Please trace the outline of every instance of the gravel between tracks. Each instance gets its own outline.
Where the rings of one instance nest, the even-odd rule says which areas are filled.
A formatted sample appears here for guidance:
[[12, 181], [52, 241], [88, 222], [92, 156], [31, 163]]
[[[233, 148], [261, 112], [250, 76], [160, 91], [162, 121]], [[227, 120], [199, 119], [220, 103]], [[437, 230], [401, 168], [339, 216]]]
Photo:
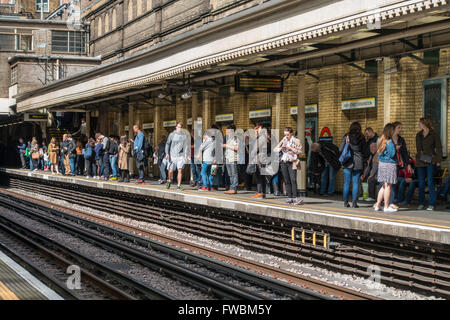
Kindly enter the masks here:
[[178, 281], [165, 277], [160, 274], [111, 252], [107, 251], [71, 235], [39, 222], [18, 214], [15, 212], [1, 207], [0, 214], [13, 220], [18, 223], [67, 247], [91, 258], [98, 262], [109, 266], [145, 283], [150, 286], [172, 295], [178, 299], [195, 300], [210, 300], [214, 298], [182, 283]]
[[80, 205], [75, 205], [65, 201], [54, 199], [50, 197], [16, 188], [10, 188], [9, 191], [29, 196], [46, 201], [82, 212], [103, 217], [130, 225], [142, 228], [147, 230], [193, 243], [217, 250], [276, 267], [305, 276], [369, 294], [385, 299], [394, 300], [428, 300], [441, 299], [433, 296], [425, 296], [406, 290], [402, 290], [387, 286], [382, 283], [375, 287], [372, 281], [369, 280], [369, 273], [367, 278], [326, 270], [308, 263], [300, 263], [293, 260], [283, 259], [272, 255], [254, 252], [235, 245], [226, 244], [169, 228], [155, 224], [144, 222], [134, 219], [126, 218], [119, 215], [111, 214]]

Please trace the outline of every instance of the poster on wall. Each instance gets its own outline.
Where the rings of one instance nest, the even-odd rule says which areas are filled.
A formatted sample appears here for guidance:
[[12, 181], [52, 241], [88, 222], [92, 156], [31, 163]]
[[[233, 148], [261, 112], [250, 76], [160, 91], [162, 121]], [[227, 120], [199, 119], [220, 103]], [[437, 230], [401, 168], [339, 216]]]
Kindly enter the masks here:
[[422, 87], [423, 95], [423, 116], [431, 121], [435, 130], [440, 133], [441, 142], [443, 151], [443, 156], [447, 157], [447, 105], [447, 78], [439, 78], [435, 79], [431, 79], [423, 81], [423, 89]]

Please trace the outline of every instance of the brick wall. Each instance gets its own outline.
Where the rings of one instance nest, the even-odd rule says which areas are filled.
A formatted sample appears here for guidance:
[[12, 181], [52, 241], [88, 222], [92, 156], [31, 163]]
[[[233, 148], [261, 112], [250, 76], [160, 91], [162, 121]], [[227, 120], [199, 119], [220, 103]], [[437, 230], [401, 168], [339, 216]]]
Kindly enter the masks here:
[[[383, 72], [384, 62], [380, 61], [377, 75], [366, 74], [355, 68], [345, 65], [329, 67], [313, 71], [320, 79], [319, 81], [312, 77], [306, 76], [306, 85], [305, 104], [318, 103], [318, 130], [325, 126], [329, 127], [334, 138], [334, 144], [339, 145], [342, 137], [348, 130], [350, 124], [354, 121], [360, 122], [363, 130], [367, 127], [371, 127], [380, 135], [385, 124], [384, 115], [384, 87], [386, 79]], [[418, 121], [422, 116], [422, 83], [425, 79], [444, 76], [450, 67], [450, 48], [441, 49], [440, 67], [432, 67], [425, 65], [414, 59], [408, 57], [400, 59], [401, 71], [390, 76], [390, 121], [401, 121], [403, 125], [402, 135], [405, 139], [411, 156], [415, 156], [415, 136], [418, 131]], [[245, 130], [254, 126], [249, 117], [249, 111], [266, 108], [272, 108], [272, 123], [275, 124], [276, 118], [275, 105], [276, 93], [236, 93], [232, 87], [228, 98], [210, 92], [209, 96], [211, 107], [211, 123], [215, 123], [216, 114], [233, 113], [235, 126]], [[281, 95], [280, 118], [281, 129], [286, 126], [290, 126], [296, 129], [296, 117], [290, 115], [289, 107], [297, 105], [298, 76], [292, 76], [285, 81], [284, 91]], [[162, 121], [173, 120], [183, 121], [185, 125], [191, 116], [191, 99], [186, 100], [177, 100], [177, 107], [167, 106], [161, 108], [161, 128]], [[343, 99], [377, 96], [377, 108], [343, 111], [340, 106]], [[140, 111], [141, 122], [153, 122], [154, 108], [149, 106], [147, 111]], [[343, 178], [341, 169], [337, 177], [337, 190], [342, 190]], [[162, 128], [160, 135], [168, 135], [174, 128]], [[199, 114], [202, 115], [203, 101], [199, 98]], [[450, 160], [444, 160], [443, 166], [450, 167]], [[442, 141], [450, 147], [449, 141]], [[448, 103], [450, 105], [450, 96]]]

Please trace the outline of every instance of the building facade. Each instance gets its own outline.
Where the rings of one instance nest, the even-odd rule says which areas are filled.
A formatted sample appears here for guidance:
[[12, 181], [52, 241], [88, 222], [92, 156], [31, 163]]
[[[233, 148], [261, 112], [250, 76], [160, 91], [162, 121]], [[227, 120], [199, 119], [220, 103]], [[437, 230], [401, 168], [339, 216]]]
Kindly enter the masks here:
[[[448, 81], [450, 64], [449, 5], [446, 1], [398, 1], [388, 0], [366, 1], [217, 1], [208, 0], [188, 1], [159, 1], [124, 0], [119, 1], [94, 1], [83, 4], [83, 19], [89, 26], [89, 56], [101, 56], [102, 64], [69, 79], [54, 82], [37, 91], [31, 91], [17, 95], [17, 111], [26, 112], [41, 108], [73, 110], [82, 108], [86, 117], [98, 118], [95, 130], [105, 133], [125, 134], [134, 123], [142, 124], [155, 143], [174, 128], [174, 120], [184, 122], [188, 127], [193, 119], [202, 119], [203, 130], [215, 123], [224, 129], [232, 122], [244, 130], [259, 122], [279, 130], [280, 135], [285, 125], [296, 128], [301, 139], [317, 140], [326, 126], [337, 145], [353, 121], [359, 121], [363, 128], [371, 127], [380, 134], [386, 122], [402, 121], [404, 129], [403, 135], [412, 156], [416, 154], [415, 141], [419, 118], [430, 117], [441, 136], [445, 154], [448, 149]], [[266, 87], [244, 90], [235, 84], [243, 77], [265, 83]], [[274, 85], [275, 81], [283, 81], [282, 91]], [[182, 99], [184, 93], [192, 93], [192, 98]], [[446, 159], [442, 165], [449, 166]]]

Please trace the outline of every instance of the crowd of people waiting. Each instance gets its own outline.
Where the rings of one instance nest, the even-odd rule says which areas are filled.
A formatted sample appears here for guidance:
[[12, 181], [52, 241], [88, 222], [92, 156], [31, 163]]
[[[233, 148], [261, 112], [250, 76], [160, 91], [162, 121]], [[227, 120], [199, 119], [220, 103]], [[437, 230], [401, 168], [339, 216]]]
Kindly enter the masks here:
[[[420, 131], [416, 134], [416, 154], [415, 159], [410, 156], [405, 140], [401, 135], [403, 126], [401, 122], [386, 123], [380, 138], [372, 128], [367, 128], [363, 135], [361, 125], [357, 122], [352, 123], [347, 134], [342, 139], [339, 148], [328, 141], [311, 144], [311, 170], [320, 180], [320, 196], [333, 195], [336, 181], [336, 173], [342, 166], [344, 175], [343, 198], [345, 207], [358, 208], [358, 200], [375, 202], [373, 206], [375, 211], [379, 211], [384, 203], [384, 212], [397, 212], [400, 206], [410, 204], [417, 187], [418, 189], [418, 210], [434, 211], [439, 197], [445, 203], [449, 193], [450, 183], [445, 169], [441, 168], [442, 154], [442, 147], [439, 133], [434, 130], [430, 120], [421, 117], [419, 124]], [[426, 187], [428, 187], [428, 206], [426, 206]], [[349, 201], [350, 191], [351, 187], [351, 206]]]
[[[236, 194], [239, 187], [251, 191], [254, 176], [257, 182], [255, 199], [264, 199], [268, 193], [277, 196], [287, 196], [286, 203], [298, 205], [304, 201], [298, 197], [297, 182], [297, 170], [299, 166], [299, 157], [304, 153], [302, 144], [295, 136], [292, 128], [286, 126], [282, 140], [272, 148], [269, 129], [265, 133], [268, 139], [258, 139], [264, 128], [260, 123], [254, 128], [257, 136], [257, 150], [266, 149], [270, 152], [258, 153], [256, 163], [249, 163], [249, 149], [248, 136], [245, 141], [245, 163], [238, 161], [238, 139], [234, 136], [228, 140], [224, 137], [223, 149], [224, 165], [217, 163], [216, 147], [214, 143], [215, 135], [205, 132], [198, 153], [194, 155], [194, 140], [191, 134], [191, 142], [183, 130], [183, 125], [180, 121], [167, 139], [163, 136], [161, 141], [154, 149], [138, 125], [133, 125], [134, 139], [124, 136], [105, 136], [99, 133], [88, 139], [84, 135], [76, 142], [70, 134], [64, 134], [61, 142], [52, 137], [48, 147], [43, 140], [40, 146], [35, 138], [27, 143], [21, 138], [17, 147], [23, 169], [51, 171], [51, 174], [82, 175], [90, 178], [123, 182], [130, 182], [129, 160], [134, 156], [138, 172], [137, 184], [145, 184], [145, 171], [151, 161], [160, 168], [160, 178], [157, 183], [164, 184], [168, 190], [176, 178], [177, 190], [182, 190], [183, 168], [189, 164], [192, 175], [191, 186], [201, 191], [210, 191], [225, 187], [225, 194]], [[402, 124], [397, 122], [386, 124], [380, 138], [372, 128], [367, 128], [363, 135], [361, 125], [357, 122], [353, 122], [338, 147], [331, 142], [321, 141], [312, 144], [309, 170], [316, 176], [320, 186], [320, 196], [334, 196], [337, 172], [342, 168], [344, 177], [343, 194], [344, 206], [358, 208], [358, 200], [375, 201], [374, 210], [379, 211], [384, 202], [384, 212], [395, 212], [400, 206], [411, 203], [415, 188], [419, 190], [419, 210], [425, 209], [425, 190], [427, 185], [429, 196], [427, 210], [434, 210], [438, 197], [446, 198], [450, 188], [450, 181], [443, 176], [436, 191], [435, 177], [441, 174], [442, 149], [439, 134], [434, 130], [430, 121], [422, 118], [419, 123], [420, 130], [416, 136], [416, 159], [411, 158], [404, 139], [401, 135]], [[279, 154], [279, 166], [276, 171], [268, 173], [265, 164], [271, 150]], [[227, 128], [236, 130], [232, 124]], [[219, 129], [214, 124], [211, 129]]]

